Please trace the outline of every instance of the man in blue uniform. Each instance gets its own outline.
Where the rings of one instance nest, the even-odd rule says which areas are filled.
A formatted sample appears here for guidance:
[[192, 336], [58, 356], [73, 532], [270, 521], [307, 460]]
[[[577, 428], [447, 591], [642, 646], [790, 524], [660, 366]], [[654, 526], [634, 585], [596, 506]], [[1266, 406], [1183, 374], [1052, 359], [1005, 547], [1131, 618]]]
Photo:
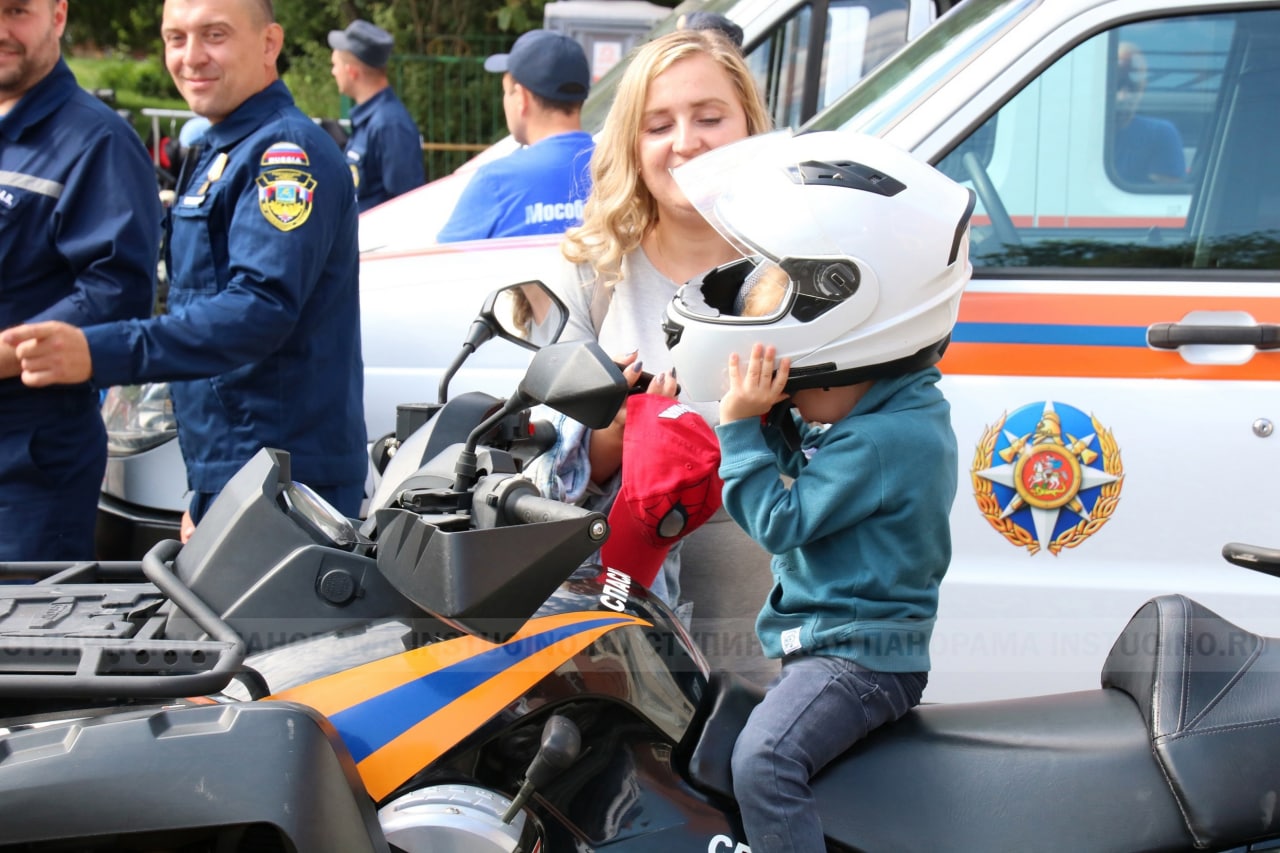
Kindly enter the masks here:
[[40, 323], [9, 330], [2, 337], [21, 358], [25, 383], [35, 386], [83, 381], [92, 375], [101, 385], [169, 379], [191, 489], [190, 518], [197, 522], [229, 478], [264, 445], [291, 452], [293, 474], [350, 516], [359, 512], [367, 466], [363, 413], [355, 201], [350, 174], [333, 140], [297, 109], [275, 68], [284, 33], [273, 18], [269, 0], [165, 0], [162, 28], [167, 67], [191, 109], [212, 121], [193, 172], [180, 181], [170, 220], [168, 313], [159, 317], [78, 328], [60, 323]]
[[591, 82], [588, 60], [582, 47], [570, 37], [547, 30], [533, 30], [518, 38], [509, 54], [491, 55], [485, 62], [486, 70], [503, 73], [503, 103], [508, 129], [522, 148], [509, 155], [479, 168], [462, 194], [450, 218], [436, 238], [442, 243], [509, 236], [559, 233], [581, 222], [582, 209], [591, 187], [589, 163], [595, 145], [590, 135], [581, 129], [580, 112]]
[[[81, 89], [61, 57], [59, 44], [67, 19], [67, 0], [0, 0], [0, 330], [24, 323], [57, 320], [78, 326], [147, 315], [151, 310], [162, 215], [154, 169], [137, 134], [107, 106]], [[20, 366], [12, 347], [0, 343], [0, 561], [92, 559], [97, 500], [106, 461], [106, 438], [95, 389], [86, 380], [54, 388], [28, 389], [18, 377]]]
[[395, 45], [392, 36], [384, 30], [364, 20], [356, 20], [343, 31], [330, 31], [327, 41], [332, 49], [332, 72], [340, 93], [352, 98], [357, 104], [351, 112], [352, 133], [344, 150], [356, 185], [360, 212], [424, 184], [425, 178], [420, 134], [409, 113], [390, 87], [385, 69]]

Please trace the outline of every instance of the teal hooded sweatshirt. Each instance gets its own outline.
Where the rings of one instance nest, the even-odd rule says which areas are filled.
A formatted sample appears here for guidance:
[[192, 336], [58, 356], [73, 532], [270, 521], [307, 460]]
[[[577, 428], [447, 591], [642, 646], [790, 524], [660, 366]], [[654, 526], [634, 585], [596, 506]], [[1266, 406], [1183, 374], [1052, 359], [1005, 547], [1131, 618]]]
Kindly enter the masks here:
[[[939, 587], [952, 555], [948, 516], [957, 490], [957, 444], [950, 422], [950, 406], [937, 386], [939, 371], [931, 368], [874, 382], [849, 415], [833, 425], [807, 425], [796, 420], [803, 439], [800, 450], [789, 450], [780, 430], [750, 418], [716, 426], [722, 454], [723, 501], [728, 512], [772, 557], [773, 588], [755, 624], [765, 655], [776, 658], [798, 652], [840, 656], [874, 671], [921, 672], [929, 670], [929, 643], [936, 615]], [[789, 487], [779, 474], [794, 478]]]

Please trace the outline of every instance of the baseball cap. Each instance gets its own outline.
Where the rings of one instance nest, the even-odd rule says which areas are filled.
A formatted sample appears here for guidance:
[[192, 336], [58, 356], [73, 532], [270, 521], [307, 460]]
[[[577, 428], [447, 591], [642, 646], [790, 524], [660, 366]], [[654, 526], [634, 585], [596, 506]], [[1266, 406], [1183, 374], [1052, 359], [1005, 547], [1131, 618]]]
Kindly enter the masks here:
[[577, 102], [585, 100], [590, 88], [590, 68], [584, 49], [572, 38], [553, 31], [539, 29], [526, 32], [517, 39], [509, 53], [491, 55], [485, 60], [484, 67], [487, 71], [499, 73], [508, 72], [521, 85], [543, 98], [554, 101]]
[[642, 393], [628, 397], [620, 490], [608, 516], [611, 532], [600, 552], [603, 565], [623, 571], [648, 588], [652, 585], [671, 546], [708, 520], [721, 506], [720, 450], [713, 430], [696, 411], [670, 398], [657, 394]]
[[394, 39], [387, 31], [367, 21], [359, 19], [354, 21], [344, 30], [329, 31], [328, 44], [333, 49], [349, 52], [366, 65], [376, 68], [384, 68], [390, 58], [394, 45]]
[[206, 132], [212, 125], [208, 118], [201, 116], [195, 116], [185, 122], [180, 130], [178, 138], [180, 146], [188, 148], [201, 142]]
[[724, 15], [714, 12], [696, 11], [684, 15], [677, 26], [681, 29], [694, 30], [708, 30], [717, 31], [728, 38], [739, 48], [743, 46], [744, 34], [742, 28]]

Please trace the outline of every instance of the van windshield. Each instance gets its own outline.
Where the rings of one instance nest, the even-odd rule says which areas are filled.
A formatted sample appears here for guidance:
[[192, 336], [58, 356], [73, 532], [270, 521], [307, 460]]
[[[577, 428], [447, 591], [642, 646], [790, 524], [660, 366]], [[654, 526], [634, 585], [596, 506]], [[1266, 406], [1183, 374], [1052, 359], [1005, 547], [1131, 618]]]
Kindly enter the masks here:
[[913, 109], [918, 101], [942, 82], [956, 73], [982, 51], [982, 47], [1044, 0], [966, 0], [944, 15], [923, 34], [853, 87], [846, 94], [804, 125], [801, 130], [854, 130], [875, 135], [883, 134]]

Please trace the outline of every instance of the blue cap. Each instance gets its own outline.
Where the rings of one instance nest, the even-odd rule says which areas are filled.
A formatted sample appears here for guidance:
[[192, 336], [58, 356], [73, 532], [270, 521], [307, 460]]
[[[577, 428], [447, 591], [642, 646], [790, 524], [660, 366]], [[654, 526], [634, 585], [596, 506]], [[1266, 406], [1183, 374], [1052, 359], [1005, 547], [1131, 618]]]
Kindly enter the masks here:
[[539, 29], [527, 32], [519, 37], [508, 54], [493, 54], [485, 60], [484, 67], [488, 72], [509, 72], [517, 82], [537, 95], [548, 100], [567, 102], [581, 102], [588, 96], [591, 80], [589, 65], [584, 49], [572, 38], [553, 31]]
[[205, 133], [211, 126], [210, 120], [202, 116], [195, 116], [185, 122], [180, 130], [178, 139], [181, 147], [188, 148], [202, 141]]
[[742, 28], [724, 15], [712, 12], [696, 11], [682, 16], [677, 25], [678, 29], [715, 31], [727, 37], [739, 48], [743, 46], [744, 34]]
[[394, 38], [386, 31], [366, 20], [355, 20], [344, 30], [329, 31], [328, 43], [331, 48], [351, 53], [361, 62], [374, 68], [384, 68], [389, 60], [394, 46]]

